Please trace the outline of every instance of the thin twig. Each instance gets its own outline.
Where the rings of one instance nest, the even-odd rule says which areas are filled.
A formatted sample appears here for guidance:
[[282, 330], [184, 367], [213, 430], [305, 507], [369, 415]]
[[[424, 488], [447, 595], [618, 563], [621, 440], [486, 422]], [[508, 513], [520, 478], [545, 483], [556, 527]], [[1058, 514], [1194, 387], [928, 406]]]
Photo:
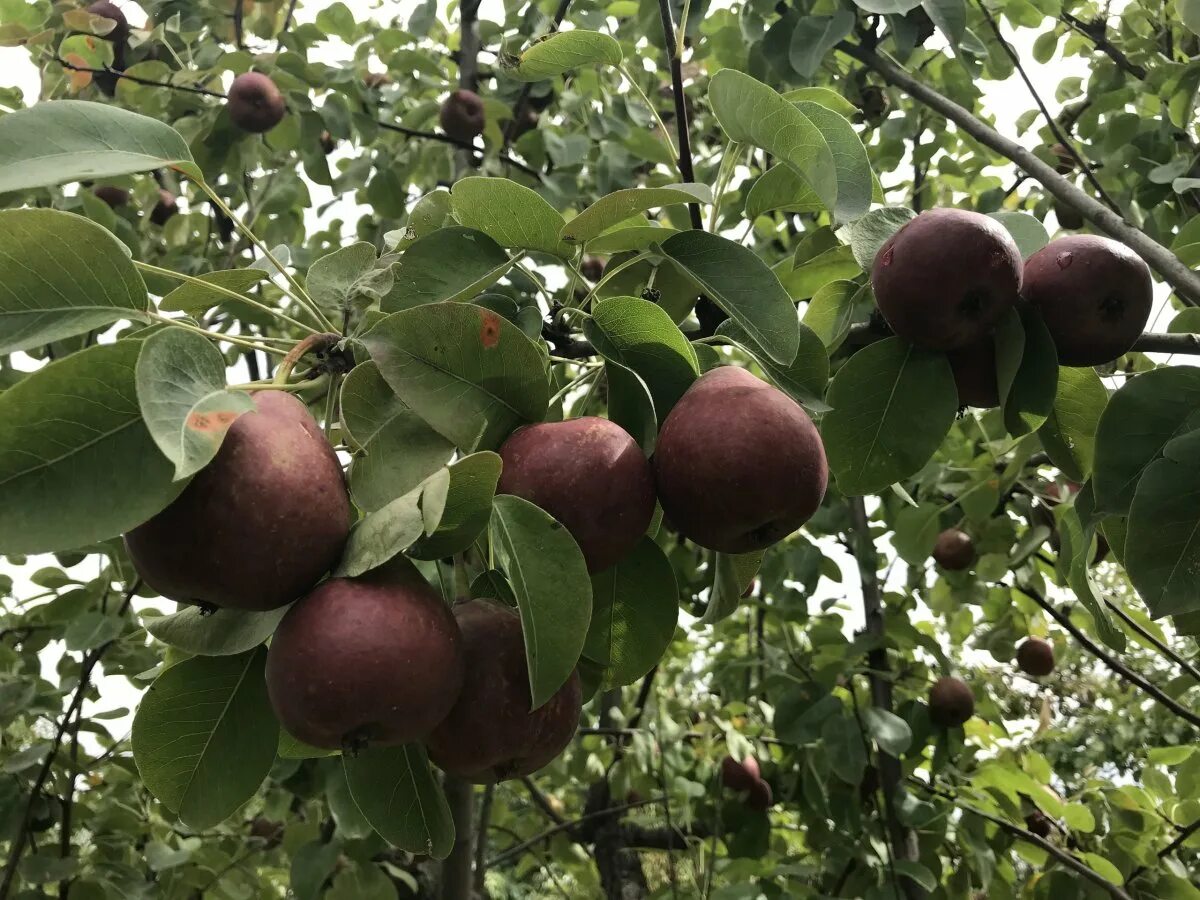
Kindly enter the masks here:
[[134, 76], [108, 66], [101, 68], [96, 68], [76, 65], [56, 56], [53, 60], [66, 70], [96, 74], [104, 74], [123, 79], [145, 86], [160, 87], [226, 100], [228, 95], [220, 92], [198, 87]]
[[1091, 165], [1083, 157], [1068, 134], [1060, 127], [1057, 121], [1051, 114], [1025, 70], [1020, 57], [1004, 37], [998, 24], [987, 7], [983, 0], [976, 0], [977, 4], [987, 21], [997, 40], [1008, 56], [1025, 85], [1055, 138], [1068, 152], [1099, 196], [1111, 210], [1119, 215], [1124, 215], [1116, 201], [1109, 196], [1096, 177]]
[[245, 49], [244, 32], [244, 0], [235, 0], [232, 14], [235, 36], [235, 43], [238, 49]]
[[1059, 14], [1063, 22], [1080, 34], [1091, 40], [1097, 50], [1106, 55], [1122, 70], [1140, 80], [1145, 80], [1148, 73], [1144, 67], [1129, 60], [1125, 54], [1108, 40], [1105, 35], [1106, 27], [1100, 22], [1098, 27], [1086, 24], [1070, 13], [1064, 11]]
[[[1180, 830], [1175, 839], [1156, 854], [1159, 859], [1163, 859], [1178, 849], [1194, 834], [1200, 830], [1200, 818], [1198, 818], [1192, 824]], [[1147, 871], [1147, 866], [1141, 865], [1134, 869], [1126, 880], [1127, 884], [1131, 883]]]
[[488, 867], [493, 868], [519, 856], [529, 849], [558, 833], [572, 829], [586, 822], [619, 814], [630, 810], [661, 803], [661, 796], [610, 807], [583, 815], [575, 819], [562, 822], [515, 846], [503, 851], [488, 861]]
[[[469, 142], [463, 142], [442, 133], [419, 130], [377, 119], [376, 124], [380, 127], [409, 137], [432, 140], [448, 144], [463, 149], [477, 149]], [[536, 178], [541, 181], [543, 177], [541, 172], [513, 158], [508, 153], [502, 153], [497, 157], [500, 161]]]
[[284, 40], [290, 28], [298, 0], [290, 0], [285, 17], [277, 42], [276, 53], [279, 53], [283, 47]]
[[1186, 660], [1135, 620], [1117, 603], [1107, 598], [1103, 598], [1105, 605], [1132, 630], [1149, 643], [1162, 654], [1198, 682], [1200, 682], [1200, 670]]
[[[688, 118], [683, 87], [681, 57], [675, 52], [676, 44], [670, 4], [670, 0], [659, 0], [659, 7], [666, 49], [668, 54], [678, 140], [679, 170], [685, 182], [695, 182], [694, 166], [691, 149]], [[699, 203], [689, 203], [688, 208], [693, 229], [704, 229]]]

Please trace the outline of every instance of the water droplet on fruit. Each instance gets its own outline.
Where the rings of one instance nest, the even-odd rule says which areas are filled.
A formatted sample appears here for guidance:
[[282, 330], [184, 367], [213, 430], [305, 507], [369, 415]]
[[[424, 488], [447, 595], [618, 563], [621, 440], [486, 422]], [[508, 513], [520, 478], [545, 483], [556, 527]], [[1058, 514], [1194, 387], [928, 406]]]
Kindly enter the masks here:
[[889, 266], [892, 264], [894, 252], [894, 247], [888, 247], [885, 251], [882, 258], [881, 263], [884, 266]]
[[1059, 268], [1064, 270], [1072, 264], [1073, 260], [1073, 253], [1070, 251], [1064, 251], [1057, 254], [1056, 258], [1056, 262]]

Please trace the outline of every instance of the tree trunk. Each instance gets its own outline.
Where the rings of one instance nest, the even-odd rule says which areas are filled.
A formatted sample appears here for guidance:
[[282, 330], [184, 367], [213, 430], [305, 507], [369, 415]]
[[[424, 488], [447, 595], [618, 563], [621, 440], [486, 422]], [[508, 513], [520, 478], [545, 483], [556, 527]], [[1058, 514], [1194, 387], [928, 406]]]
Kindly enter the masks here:
[[473, 900], [472, 864], [474, 841], [474, 788], [470, 783], [447, 776], [444, 782], [444, 788], [455, 828], [455, 844], [442, 866], [441, 900]]

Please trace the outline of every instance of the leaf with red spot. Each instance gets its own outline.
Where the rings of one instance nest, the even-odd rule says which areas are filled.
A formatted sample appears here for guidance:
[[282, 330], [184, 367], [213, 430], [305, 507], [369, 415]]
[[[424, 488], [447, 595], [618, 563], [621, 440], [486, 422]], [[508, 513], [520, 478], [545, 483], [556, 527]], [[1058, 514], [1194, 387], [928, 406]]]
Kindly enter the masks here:
[[179, 328], [167, 328], [151, 336], [145, 343], [137, 362], [136, 381], [139, 407], [150, 434], [164, 455], [175, 464], [175, 480], [187, 478], [209, 463], [218, 450], [229, 428], [240, 415], [255, 408], [248, 393], [226, 390], [224, 359], [215, 345], [201, 335]]

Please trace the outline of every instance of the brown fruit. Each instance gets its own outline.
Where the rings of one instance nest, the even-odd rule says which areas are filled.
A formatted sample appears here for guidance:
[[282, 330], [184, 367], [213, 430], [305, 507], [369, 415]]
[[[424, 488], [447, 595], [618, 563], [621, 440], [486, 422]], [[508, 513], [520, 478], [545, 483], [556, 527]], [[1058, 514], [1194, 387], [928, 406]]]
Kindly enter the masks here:
[[1022, 297], [1040, 311], [1057, 349], [1060, 364], [1067, 366], [1094, 366], [1113, 361], [1130, 350], [1148, 321], [1152, 303], [1152, 282], [1148, 266], [1124, 244], [1094, 235], [1074, 235], [1055, 240], [1031, 256], [1025, 265]]
[[449, 136], [460, 142], [469, 143], [485, 129], [485, 112], [483, 102], [477, 94], [465, 89], [458, 89], [450, 94], [440, 107], [439, 120], [442, 130]]
[[286, 113], [286, 103], [276, 84], [267, 75], [257, 72], [247, 72], [235, 78], [228, 93], [227, 108], [231, 119], [236, 126], [247, 132], [256, 133], [266, 132], [278, 125]]
[[354, 579], [335, 578], [325, 582], [288, 610], [275, 633], [268, 652], [266, 679], [270, 699], [281, 724], [291, 735], [313, 746], [330, 749], [374, 744], [393, 745], [423, 739], [449, 712], [458, 697], [464, 678], [463, 644], [455, 619], [441, 598], [414, 570], [389, 568]]
[[324, 154], [328, 155], [336, 149], [336, 140], [328, 130], [323, 130], [319, 137], [319, 142]]
[[973, 542], [969, 535], [959, 529], [951, 528], [942, 531], [937, 537], [932, 555], [935, 562], [943, 568], [952, 571], [959, 571], [967, 569], [972, 565], [976, 558]]
[[1055, 159], [1055, 167], [1057, 172], [1061, 175], [1067, 175], [1075, 170], [1077, 163], [1074, 156], [1066, 145], [1062, 143], [1055, 143], [1049, 148]]
[[431, 760], [446, 773], [481, 784], [525, 776], [545, 766], [561, 753], [575, 734], [582, 705], [581, 687], [577, 670], [541, 707], [532, 711], [525, 647], [520, 619], [516, 612], [487, 601], [474, 600], [456, 605], [453, 611], [462, 633], [466, 671], [462, 692], [449, 714], [434, 730], [426, 742]]
[[261, 840], [267, 847], [273, 847], [278, 845], [282, 838], [284, 830], [283, 824], [259, 815], [251, 821], [249, 832], [251, 837]]
[[134, 565], [148, 585], [172, 600], [246, 610], [271, 610], [297, 599], [339, 560], [350, 528], [351, 510], [339, 461], [305, 406], [287, 392], [267, 390], [252, 395], [257, 410], [243, 414], [231, 425], [218, 453], [167, 508], [126, 534], [126, 545]]
[[597, 417], [584, 418], [525, 426], [513, 433], [498, 451], [504, 464], [497, 489], [498, 493], [520, 496], [543, 509], [565, 526], [582, 550], [590, 573], [605, 570], [627, 555], [646, 531], [654, 514], [655, 494], [651, 467], [634, 439], [616, 423]]
[[126, 189], [110, 185], [99, 185], [92, 189], [93, 195], [103, 201], [111, 208], [117, 208], [126, 205], [130, 198], [130, 192]]
[[989, 335], [978, 343], [958, 350], [950, 351], [947, 355], [953, 374], [961, 407], [991, 408], [998, 406], [1000, 402], [997, 372], [996, 351], [994, 337]]
[[1052, 831], [1052, 824], [1050, 818], [1040, 811], [1035, 811], [1026, 816], [1025, 821], [1026, 829], [1035, 835], [1043, 839], [1048, 838]]
[[653, 461], [659, 499], [667, 518], [681, 534], [703, 547], [734, 554], [764, 549], [793, 533], [818, 510], [827, 487], [828, 468], [821, 438], [806, 412], [792, 399], [741, 368], [722, 366], [701, 375], [674, 407], [662, 425]]
[[1055, 668], [1055, 659], [1053, 645], [1047, 641], [1037, 638], [1029, 638], [1019, 646], [1016, 657], [1018, 666], [1024, 673], [1034, 677], [1044, 677], [1052, 673]]
[[151, 212], [150, 217], [151, 222], [160, 226], [164, 225], [173, 216], [178, 212], [178, 204], [175, 195], [169, 191], [159, 188], [159, 200]]
[[749, 791], [760, 778], [759, 766], [753, 757], [747, 756], [744, 762], [739, 762], [731, 756], [725, 756], [721, 764], [721, 782], [724, 787], [736, 791]]
[[952, 677], [942, 677], [937, 680], [929, 691], [929, 713], [931, 721], [935, 724], [945, 728], [959, 727], [968, 721], [974, 714], [974, 697], [969, 687], [962, 680]]
[[773, 804], [773, 794], [769, 783], [760, 778], [754, 782], [746, 799], [746, 806], [758, 812], [766, 812]]
[[586, 279], [592, 282], [598, 282], [603, 275], [605, 267], [604, 261], [596, 257], [585, 257], [580, 264], [580, 272]]
[[390, 76], [385, 73], [379, 73], [369, 72], [364, 76], [363, 81], [364, 85], [370, 89], [378, 89], [392, 83]]
[[1017, 299], [1021, 282], [1022, 259], [1014, 240], [998, 221], [977, 213], [958, 209], [932, 209], [919, 214], [888, 239], [875, 258], [871, 279], [878, 307], [895, 333], [919, 348], [948, 351], [980, 343]]

